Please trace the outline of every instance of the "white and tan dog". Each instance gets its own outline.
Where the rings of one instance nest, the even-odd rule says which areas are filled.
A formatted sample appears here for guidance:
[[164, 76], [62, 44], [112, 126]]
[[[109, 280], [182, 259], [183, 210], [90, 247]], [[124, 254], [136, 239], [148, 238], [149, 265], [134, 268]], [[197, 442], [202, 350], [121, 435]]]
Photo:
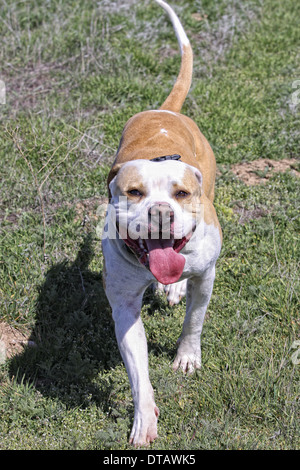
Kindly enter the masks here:
[[201, 365], [200, 337], [205, 314], [212, 292], [215, 275], [215, 264], [220, 252], [222, 240], [221, 229], [213, 206], [216, 165], [211, 147], [194, 122], [179, 112], [191, 85], [193, 56], [189, 41], [177, 16], [168, 4], [161, 0], [156, 0], [167, 12], [173, 24], [181, 50], [181, 66], [178, 78], [170, 94], [159, 110], [144, 111], [134, 116], [125, 125], [116, 157], [108, 177], [110, 201], [102, 243], [105, 265], [103, 276], [105, 291], [111, 306], [119, 348], [129, 376], [135, 409], [133, 428], [130, 437], [130, 442], [137, 446], [152, 442], [157, 436], [157, 420], [159, 412], [154, 400], [154, 396], [148, 373], [147, 343], [140, 313], [144, 290], [155, 281], [167, 292], [170, 304], [178, 303], [183, 294], [187, 293], [186, 315], [173, 368], [190, 373]]

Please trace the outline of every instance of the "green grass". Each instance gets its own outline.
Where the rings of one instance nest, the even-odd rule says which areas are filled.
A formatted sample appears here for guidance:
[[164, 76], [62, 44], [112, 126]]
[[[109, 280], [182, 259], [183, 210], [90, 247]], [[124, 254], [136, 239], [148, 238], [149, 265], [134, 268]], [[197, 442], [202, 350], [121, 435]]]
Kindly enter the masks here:
[[[102, 256], [95, 218], [97, 205], [85, 216], [78, 211], [77, 203], [106, 195], [106, 178], [125, 122], [134, 113], [159, 106], [167, 95], [177, 74], [180, 60], [173, 31], [161, 9], [152, 2], [132, 2], [52, 1], [46, 5], [38, 0], [8, 2], [3, 6], [1, 20], [0, 79], [6, 83], [6, 104], [0, 104], [1, 220], [1, 304], [0, 319], [19, 329], [30, 330], [36, 345], [0, 366], [0, 449], [128, 449], [128, 436], [133, 417], [133, 408], [127, 375], [118, 351], [108, 305], [102, 286]], [[217, 179], [215, 206], [224, 232], [224, 243], [218, 264], [214, 291], [205, 322], [202, 339], [202, 370], [192, 377], [172, 373], [171, 366], [184, 317], [185, 301], [171, 309], [164, 298], [147, 292], [142, 313], [149, 346], [150, 374], [160, 412], [158, 440], [151, 446], [155, 449], [299, 449], [298, 421], [299, 364], [292, 360], [299, 329], [299, 179], [291, 173], [274, 175], [266, 184], [248, 187], [231, 173], [230, 164], [264, 158], [280, 159], [299, 157], [299, 105], [292, 104], [293, 82], [300, 79], [299, 60], [299, 5], [294, 1], [180, 0], [174, 5], [185, 26], [195, 53], [194, 81], [182, 111], [195, 120], [213, 147], [220, 172]], [[241, 211], [249, 215], [243, 221]]]

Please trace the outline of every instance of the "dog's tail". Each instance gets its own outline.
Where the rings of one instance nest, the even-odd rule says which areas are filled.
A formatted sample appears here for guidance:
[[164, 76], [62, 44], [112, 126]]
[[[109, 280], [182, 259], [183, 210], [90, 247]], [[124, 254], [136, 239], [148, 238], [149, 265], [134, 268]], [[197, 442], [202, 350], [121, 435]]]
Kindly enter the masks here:
[[174, 11], [167, 3], [162, 0], [157, 0], [155, 1], [166, 10], [173, 25], [181, 51], [181, 65], [179, 74], [171, 92], [160, 108], [163, 110], [168, 110], [176, 112], [180, 112], [191, 85], [193, 66], [193, 52], [188, 38], [179, 19]]

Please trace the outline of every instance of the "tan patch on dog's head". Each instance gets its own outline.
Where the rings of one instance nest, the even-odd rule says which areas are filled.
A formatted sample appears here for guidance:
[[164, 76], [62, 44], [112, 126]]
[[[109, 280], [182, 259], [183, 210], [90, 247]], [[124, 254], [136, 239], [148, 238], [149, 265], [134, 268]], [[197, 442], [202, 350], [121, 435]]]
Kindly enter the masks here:
[[[136, 199], [145, 196], [146, 192], [145, 186], [142, 181], [141, 175], [137, 167], [133, 165], [122, 165], [117, 174], [115, 179], [110, 187], [112, 192], [114, 196], [126, 196], [130, 199]], [[140, 196], [137, 196], [139, 192]], [[136, 194], [133, 193], [136, 191]]]
[[186, 167], [185, 171], [181, 182], [173, 184], [173, 198], [182, 206], [189, 204], [195, 205], [200, 203], [201, 191], [202, 177], [200, 172], [196, 169], [192, 169], [191, 167]]

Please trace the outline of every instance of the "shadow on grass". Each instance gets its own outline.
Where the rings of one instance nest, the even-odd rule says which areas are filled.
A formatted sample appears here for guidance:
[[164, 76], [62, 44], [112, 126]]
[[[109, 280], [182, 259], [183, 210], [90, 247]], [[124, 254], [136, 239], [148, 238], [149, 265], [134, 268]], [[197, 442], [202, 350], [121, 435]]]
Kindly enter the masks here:
[[46, 274], [45, 280], [39, 291], [36, 307], [36, 323], [30, 339], [35, 342], [36, 347], [27, 347], [23, 353], [13, 358], [10, 364], [10, 375], [21, 381], [31, 382], [44, 395], [58, 398], [63, 401], [69, 406], [87, 406], [92, 400], [105, 408], [111, 391], [110, 381], [102, 377], [101, 371], [105, 371], [116, 366], [121, 360], [115, 336], [113, 323], [110, 309], [102, 284], [102, 275], [91, 271], [87, 268], [93, 256], [92, 240], [89, 234], [82, 245], [74, 262], [63, 261], [51, 267]]

